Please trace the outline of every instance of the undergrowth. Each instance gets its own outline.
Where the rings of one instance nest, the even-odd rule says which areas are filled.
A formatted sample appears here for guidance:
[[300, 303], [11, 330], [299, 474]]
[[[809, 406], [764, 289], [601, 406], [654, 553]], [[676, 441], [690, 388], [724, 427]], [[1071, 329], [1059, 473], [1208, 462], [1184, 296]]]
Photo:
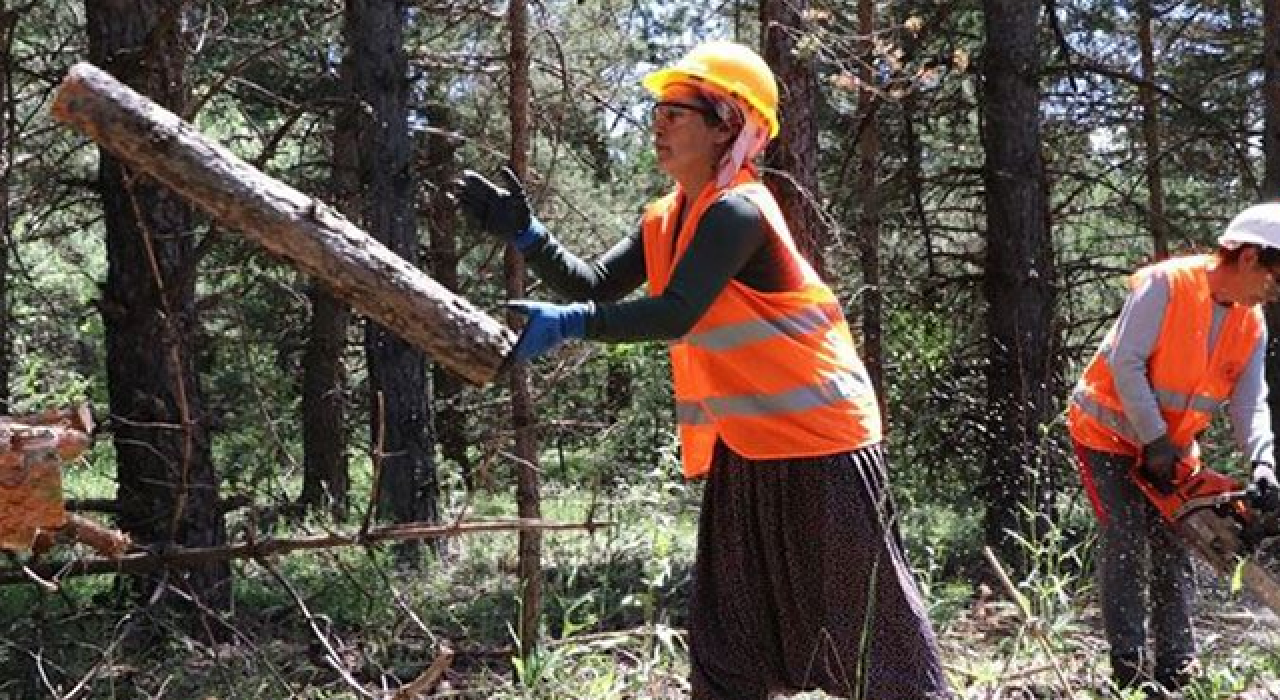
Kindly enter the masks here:
[[[65, 697], [86, 677], [91, 698], [338, 698], [387, 697], [420, 674], [447, 648], [455, 655], [433, 698], [536, 699], [688, 698], [688, 652], [684, 631], [695, 543], [698, 487], [654, 479], [597, 493], [571, 488], [548, 490], [543, 503], [545, 517], [568, 522], [585, 520], [586, 514], [615, 524], [593, 532], [546, 533], [543, 544], [544, 594], [538, 650], [524, 659], [518, 656], [519, 585], [514, 533], [494, 533], [455, 538], [443, 543], [441, 560], [425, 557], [411, 567], [385, 547], [332, 549], [235, 562], [234, 607], [224, 614], [201, 613], [196, 598], [185, 605], [148, 606], [104, 576], [67, 578], [56, 594], [26, 584], [0, 589], [0, 700]], [[917, 509], [904, 520], [904, 532], [939, 635], [952, 686], [965, 698], [1102, 697], [1106, 671], [1089, 570], [1092, 539], [1050, 528], [1020, 540], [1030, 565], [1013, 580], [1026, 612], [1020, 612], [1009, 592], [947, 575], [961, 554], [979, 550], [972, 519], [957, 512]], [[1183, 696], [1195, 700], [1231, 698], [1276, 678], [1280, 659], [1254, 627], [1203, 634], [1207, 675]], [[472, 514], [510, 515], [514, 508], [507, 494], [479, 494], [451, 504]], [[334, 523], [277, 521], [262, 537], [321, 532]]]

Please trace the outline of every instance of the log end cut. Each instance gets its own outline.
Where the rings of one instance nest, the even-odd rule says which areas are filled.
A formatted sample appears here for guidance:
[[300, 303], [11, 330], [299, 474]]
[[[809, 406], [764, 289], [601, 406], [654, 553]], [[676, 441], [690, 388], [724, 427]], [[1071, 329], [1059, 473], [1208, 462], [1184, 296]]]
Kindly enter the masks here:
[[86, 62], [81, 62], [72, 66], [67, 73], [56, 92], [50, 111], [54, 119], [63, 123], [79, 123], [75, 115], [83, 113], [82, 103], [91, 92], [87, 86], [94, 80], [97, 74], [103, 72], [98, 67]]

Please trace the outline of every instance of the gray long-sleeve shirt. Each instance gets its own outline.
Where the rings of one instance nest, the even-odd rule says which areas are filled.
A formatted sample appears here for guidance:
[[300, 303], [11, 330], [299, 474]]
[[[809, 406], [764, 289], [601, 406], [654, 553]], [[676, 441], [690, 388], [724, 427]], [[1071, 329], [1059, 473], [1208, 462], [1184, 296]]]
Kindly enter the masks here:
[[[1143, 444], [1148, 444], [1169, 430], [1159, 410], [1147, 369], [1169, 303], [1170, 287], [1166, 276], [1158, 271], [1147, 276], [1129, 296], [1117, 320], [1112, 347], [1108, 356], [1116, 389], [1127, 417]], [[1236, 442], [1249, 461], [1274, 464], [1273, 436], [1267, 399], [1268, 390], [1264, 372], [1266, 329], [1229, 397], [1228, 413]], [[1215, 304], [1208, 341], [1210, 351], [1214, 348], [1229, 307]]]

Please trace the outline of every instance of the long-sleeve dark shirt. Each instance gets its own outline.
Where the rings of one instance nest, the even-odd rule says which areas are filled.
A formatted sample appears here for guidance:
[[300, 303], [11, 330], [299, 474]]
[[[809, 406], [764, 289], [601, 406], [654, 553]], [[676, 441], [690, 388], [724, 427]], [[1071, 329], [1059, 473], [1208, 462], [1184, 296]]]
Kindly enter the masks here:
[[669, 283], [660, 295], [627, 300], [622, 299], [647, 281], [641, 230], [631, 234], [591, 263], [582, 260], [567, 250], [550, 233], [524, 254], [529, 265], [549, 287], [572, 300], [596, 302], [586, 321], [586, 338], [608, 342], [670, 340], [682, 337], [694, 326], [732, 279], [759, 291], [779, 291], [797, 288], [804, 279], [776, 236], [771, 236], [757, 207], [743, 195], [730, 193], [708, 207], [695, 230], [693, 239], [673, 271]]

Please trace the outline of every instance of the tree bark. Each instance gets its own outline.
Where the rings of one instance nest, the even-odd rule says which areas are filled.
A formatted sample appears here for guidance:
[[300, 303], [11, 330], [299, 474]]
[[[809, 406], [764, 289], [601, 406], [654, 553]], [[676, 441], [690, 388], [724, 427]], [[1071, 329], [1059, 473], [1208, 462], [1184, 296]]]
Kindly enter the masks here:
[[[312, 281], [308, 290], [311, 314], [307, 347], [303, 358], [302, 405], [304, 464], [303, 486], [298, 503], [308, 510], [326, 506], [337, 520], [344, 520], [349, 513], [349, 463], [346, 453], [348, 443], [346, 378], [342, 361], [347, 344], [351, 315], [350, 307], [327, 291], [322, 284]], [[348, 213], [361, 211], [359, 172], [359, 138], [357, 120], [351, 118], [352, 105], [344, 103], [336, 112], [332, 140], [332, 201], [341, 210]]]
[[[880, 152], [880, 137], [877, 118], [877, 95], [869, 86], [874, 85], [876, 79], [872, 71], [872, 47], [868, 41], [859, 53], [869, 57], [862, 62], [859, 71], [858, 116], [859, 139], [857, 145], [858, 161], [857, 180], [858, 204], [857, 235], [862, 276], [861, 303], [861, 332], [863, 343], [862, 355], [882, 407], [886, 404], [883, 380], [883, 303], [880, 274], [880, 206], [878, 182], [878, 163]], [[858, 0], [859, 35], [865, 37], [875, 36], [875, 4], [873, 0]]]
[[515, 337], [504, 325], [447, 290], [321, 202], [267, 176], [222, 147], [200, 135], [171, 112], [145, 99], [90, 64], [77, 64], [67, 75], [51, 108], [55, 117], [76, 127], [114, 154], [194, 201], [227, 226], [240, 231], [269, 251], [324, 282], [332, 293], [429, 354], [466, 379], [479, 385], [496, 378]]
[[[510, 0], [508, 18], [510, 37], [509, 64], [510, 82], [509, 106], [512, 140], [510, 158], [512, 170], [524, 181], [528, 182], [529, 154], [531, 137], [530, 94], [529, 12], [526, 0]], [[512, 414], [517, 460], [517, 502], [519, 515], [523, 518], [540, 518], [540, 491], [538, 462], [539, 440], [537, 433], [537, 416], [526, 367], [514, 368], [511, 376]], [[520, 634], [520, 653], [523, 658], [529, 658], [539, 645], [538, 624], [541, 616], [543, 577], [541, 566], [541, 532], [524, 530], [519, 537], [519, 573], [522, 584]], [[509, 298], [522, 298], [525, 294], [525, 268], [521, 254], [508, 244], [504, 257], [506, 291]]]
[[777, 199], [799, 250], [822, 276], [826, 278], [823, 252], [829, 243], [827, 231], [822, 222], [819, 206], [817, 105], [819, 97], [817, 69], [811, 58], [796, 54], [795, 33], [806, 24], [802, 17], [809, 7], [809, 0], [761, 0], [759, 13], [762, 31], [763, 57], [773, 70], [780, 90], [780, 133], [767, 150], [763, 164], [772, 172], [765, 172], [764, 180]]
[[[469, 490], [474, 487], [468, 450], [470, 442], [468, 415], [462, 404], [464, 387], [456, 377], [437, 364], [432, 366], [432, 394], [434, 406], [434, 427], [442, 456], [458, 466], [465, 486]], [[453, 224], [456, 219], [455, 208], [442, 196], [433, 196], [428, 201], [429, 269], [433, 277], [448, 289], [455, 292], [459, 290], [458, 268], [460, 257]], [[422, 169], [423, 175], [429, 182], [444, 183], [452, 176], [456, 142], [448, 135], [453, 129], [453, 110], [445, 105], [435, 105], [427, 109], [428, 122], [438, 128], [427, 135], [425, 161]]]
[[17, 21], [17, 14], [10, 11], [6, 0], [0, 0], [0, 413], [7, 413], [10, 407], [11, 393], [10, 383], [13, 363], [12, 348], [10, 281], [9, 259], [11, 247], [14, 243], [11, 228], [11, 218], [9, 198], [11, 182], [10, 175], [14, 152], [12, 135], [14, 122], [14, 103], [12, 85], [12, 45], [14, 28]]
[[1151, 0], [1138, 0], [1137, 5], [1139, 26], [1138, 30], [1143, 81], [1139, 83], [1139, 100], [1142, 107], [1142, 128], [1145, 151], [1144, 168], [1148, 186], [1148, 208], [1147, 217], [1156, 259], [1166, 259], [1169, 255], [1168, 226], [1164, 206], [1163, 182], [1160, 161], [1162, 157], [1159, 118], [1159, 107], [1155, 93], [1155, 63], [1152, 30], [1153, 17]]
[[[360, 198], [364, 224], [389, 250], [417, 269], [420, 257], [413, 200], [412, 154], [408, 129], [408, 65], [403, 46], [406, 0], [347, 0], [345, 20], [347, 51], [341, 71], [352, 101], [347, 112], [358, 135]], [[366, 327], [365, 349], [368, 360], [371, 406], [384, 406], [384, 412], [372, 411], [371, 433], [381, 438], [370, 442], [382, 445], [379, 491], [379, 511], [396, 522], [436, 522], [438, 518], [438, 486], [435, 467], [425, 356], [386, 327], [371, 321]], [[405, 546], [400, 552], [411, 559], [413, 546]]]
[[984, 91], [982, 98], [985, 200], [987, 213], [986, 254], [983, 288], [986, 303], [989, 355], [987, 370], [987, 499], [986, 540], [1007, 561], [1026, 561], [1010, 534], [1025, 530], [1021, 509], [1044, 513], [1053, 487], [1042, 453], [1042, 428], [1050, 421], [1055, 389], [1053, 381], [1055, 278], [1047, 210], [1047, 185], [1040, 149], [1037, 30], [1042, 4], [1010, 0], [983, 0], [986, 45], [983, 58]]
[[[1263, 200], [1280, 200], [1280, 0], [1263, 0], [1264, 63], [1264, 82], [1262, 89], [1264, 100], [1264, 115], [1263, 138], [1265, 170], [1261, 195]], [[1264, 307], [1268, 330], [1268, 345], [1265, 365], [1268, 384], [1272, 389], [1268, 395], [1273, 431], [1280, 435], [1280, 383], [1280, 305], [1267, 303]]]
[[1262, 196], [1266, 199], [1280, 198], [1280, 0], [1263, 0], [1264, 56], [1264, 82], [1262, 91], [1264, 96], [1264, 130], [1263, 137], [1265, 168]]
[[[209, 426], [193, 357], [198, 323], [196, 315], [192, 210], [179, 196], [143, 173], [131, 171], [105, 151], [100, 152], [99, 185], [104, 211], [108, 269], [100, 305], [105, 327], [108, 390], [116, 454], [120, 525], [139, 543], [215, 547], [226, 542], [225, 527], [219, 509], [219, 480], [212, 461]], [[180, 34], [182, 4], [147, 0], [87, 0], [86, 13], [91, 58], [121, 80], [166, 107], [181, 111], [186, 99], [184, 42]], [[214, 609], [226, 608], [230, 599], [230, 567], [225, 561], [196, 565], [177, 584]]]
[[342, 361], [350, 322], [350, 311], [347, 305], [327, 292], [323, 287], [313, 284], [308, 293], [311, 312], [309, 334], [303, 360], [302, 394], [301, 399], [304, 476], [298, 503], [307, 508], [327, 507], [336, 520], [344, 520], [348, 515], [349, 479], [349, 463], [347, 458], [346, 393], [346, 376]]

